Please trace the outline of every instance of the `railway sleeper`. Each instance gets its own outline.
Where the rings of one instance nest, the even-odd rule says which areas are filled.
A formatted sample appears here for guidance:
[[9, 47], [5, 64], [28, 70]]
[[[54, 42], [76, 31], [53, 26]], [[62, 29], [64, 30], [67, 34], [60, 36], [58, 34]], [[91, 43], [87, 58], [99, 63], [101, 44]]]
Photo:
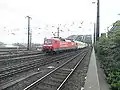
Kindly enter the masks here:
[[62, 79], [54, 78], [50, 77], [52, 78], [49, 78], [50, 81], [57, 82], [61, 83], [63, 80]]
[[42, 82], [43, 84], [48, 85], [51, 87], [56, 87], [60, 85], [60, 83], [53, 82], [48, 80], [46, 80]]
[[28, 70], [28, 68], [31, 69], [35, 67], [40, 66], [38, 65], [34, 66], [33, 64], [30, 68], [30, 66], [19, 68], [15, 70], [8, 72], [4, 74], [2, 74], [1, 73], [0, 78], [5, 78], [5, 77], [13, 75], [19, 73], [23, 71]]
[[46, 82], [49, 83], [47, 82], [51, 83], [49, 82], [54, 83], [54, 86], [56, 84], [57, 85], [61, 83], [62, 83], [63, 80], [57, 79], [52, 79], [50, 78], [44, 81], [46, 84]]
[[60, 73], [61, 73], [61, 72], [65, 74], [69, 74], [72, 70], [70, 69], [66, 69], [62, 68], [60, 69], [55, 72]]
[[65, 79], [66, 76], [56, 75], [52, 75], [53, 78], [62, 79], [62, 80]]
[[55, 75], [67, 76], [69, 74], [67, 73], [57, 73], [59, 72], [55, 73]]
[[[46, 90], [52, 89], [53, 90], [53, 89], [59, 87], [56, 85], [54, 85], [50, 83], [46, 82], [47, 83], [41, 82], [40, 81], [36, 87], [43, 88], [41, 89], [46, 88], [50, 88]], [[39, 90], [41, 90], [40, 88]], [[35, 90], [36, 90], [36, 89], [35, 88]]]
[[29, 89], [32, 90], [56, 90], [52, 88], [39, 85], [40, 86], [38, 86], [33, 89]]

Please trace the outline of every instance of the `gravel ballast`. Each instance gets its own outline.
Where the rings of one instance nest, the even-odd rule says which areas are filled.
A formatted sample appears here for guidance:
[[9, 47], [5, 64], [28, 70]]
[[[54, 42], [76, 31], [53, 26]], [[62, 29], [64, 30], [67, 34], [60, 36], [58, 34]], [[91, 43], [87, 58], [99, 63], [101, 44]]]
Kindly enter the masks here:
[[83, 90], [84, 88], [83, 89], [85, 81], [86, 80], [87, 72], [89, 64], [91, 54], [91, 50], [90, 49], [86, 57], [85, 58], [77, 68], [77, 70], [75, 70], [75, 71], [71, 77], [69, 78], [67, 82], [62, 89], [63, 90]]

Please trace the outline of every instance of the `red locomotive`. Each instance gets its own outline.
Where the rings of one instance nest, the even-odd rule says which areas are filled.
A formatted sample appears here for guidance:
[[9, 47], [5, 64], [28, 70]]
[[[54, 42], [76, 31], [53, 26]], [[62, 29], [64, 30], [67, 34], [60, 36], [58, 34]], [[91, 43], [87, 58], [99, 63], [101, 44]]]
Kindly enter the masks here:
[[48, 53], [60, 51], [70, 50], [75, 49], [77, 48], [77, 44], [75, 42], [68, 40], [66, 40], [62, 38], [57, 38], [53, 37], [55, 38], [46, 39], [44, 40], [44, 44], [42, 48], [42, 51]]

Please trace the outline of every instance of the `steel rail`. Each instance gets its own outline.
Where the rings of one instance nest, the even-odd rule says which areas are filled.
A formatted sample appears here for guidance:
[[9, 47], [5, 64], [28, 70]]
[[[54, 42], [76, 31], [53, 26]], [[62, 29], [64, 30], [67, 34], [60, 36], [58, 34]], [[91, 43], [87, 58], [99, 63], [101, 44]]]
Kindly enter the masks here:
[[81, 62], [85, 57], [87, 54], [86, 52], [83, 56], [75, 66], [70, 73], [64, 80], [61, 84], [57, 89], [58, 90], [60, 90], [65, 83], [72, 74], [74, 72]]
[[59, 69], [71, 61], [77, 57], [82, 53], [84, 52], [82, 52], [78, 54], [71, 58], [63, 64], [53, 70], [42, 77], [28, 86], [25, 88], [23, 89], [26, 90], [33, 88], [37, 83], [38, 83], [42, 80], [44, 79], [53, 73], [57, 70]]
[[[31, 62], [33, 62], [33, 63], [37, 61], [39, 61], [44, 59], [48, 59], [52, 57], [50, 56], [46, 58], [44, 57], [45, 58], [35, 59], [35, 60], [32, 60], [27, 62], [24, 62], [19, 65], [17, 64], [12, 66], [12, 67], [11, 66], [5, 67], [5, 68], [1, 68], [0, 73], [4, 71], [7, 71], [12, 69], [17, 68], [24, 66], [24, 65], [29, 65], [30, 62], [32, 64]], [[17, 60], [21, 60], [21, 58], [17, 58]], [[56, 56], [52, 58], [60, 57], [59, 56]], [[65, 55], [69, 54], [69, 53], [67, 53]], [[61, 54], [60, 56], [65, 54]], [[27, 60], [28, 58], [26, 58]], [[72, 53], [72, 52], [71, 52]], [[44, 56], [44, 55], [43, 55]], [[34, 61], [34, 62], [33, 61]]]
[[[1, 89], [5, 89], [9, 87], [14, 85], [15, 84], [19, 82], [14, 83], [16, 82], [10, 84], [4, 85], [2, 85]], [[30, 77], [26, 77], [28, 78], [37, 74], [39, 74], [39, 72], [38, 72], [34, 74], [29, 76]], [[70, 53], [69, 56], [71, 56]], [[66, 56], [65, 54], [64, 56]], [[61, 59], [60, 57], [59, 59]], [[67, 57], [68, 57], [68, 56], [67, 55]], [[63, 57], [62, 56], [62, 58], [63, 58]], [[25, 79], [26, 79], [26, 78], [25, 77]], [[22, 81], [22, 80], [21, 79], [21, 81]]]
[[0, 62], [4, 61], [8, 61], [11, 60], [9, 61], [14, 60], [25, 59], [33, 57], [42, 56], [46, 55], [45, 54], [41, 54], [33, 55], [35, 54], [32, 55], [20, 56], [7, 59], [1, 59]]
[[[43, 66], [39, 63], [37, 63], [41, 60], [48, 59], [51, 57], [46, 57], [48, 58], [37, 59], [35, 60], [40, 60], [26, 65], [23, 65], [19, 67], [10, 68], [9, 70], [13, 69], [17, 69], [11, 72], [9, 72], [5, 74], [2, 74], [1, 73], [0, 78], [3, 78], [16, 74], [26, 70], [34, 68], [39, 66]], [[63, 54], [61, 58], [61, 54], [60, 56], [57, 56], [50, 59], [55, 59], [53, 61], [47, 62], [45, 63], [47, 64], [60, 60], [65, 58], [71, 55], [72, 55], [73, 51], [71, 54], [68, 53], [64, 55]], [[8, 71], [7, 69], [6, 71]], [[63, 57], [64, 56], [66, 57]], [[43, 63], [43, 65], [44, 65], [44, 64]], [[21, 69], [20, 70], [20, 68], [21, 68]]]
[[0, 55], [0, 59], [5, 59], [10, 58], [21, 57], [26, 56], [39, 54], [44, 54], [41, 52], [35, 52], [29, 53], [21, 52], [23, 53], [12, 54]]

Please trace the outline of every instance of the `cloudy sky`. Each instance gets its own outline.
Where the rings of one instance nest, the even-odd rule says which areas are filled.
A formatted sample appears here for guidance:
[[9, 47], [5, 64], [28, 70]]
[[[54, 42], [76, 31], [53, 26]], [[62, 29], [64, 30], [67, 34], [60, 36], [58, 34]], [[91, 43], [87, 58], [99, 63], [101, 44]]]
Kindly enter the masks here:
[[[32, 18], [31, 21], [32, 38], [32, 42], [37, 43], [42, 43], [44, 38], [45, 37], [49, 37], [53, 36], [52, 31], [54, 34], [57, 30], [58, 24], [60, 25], [61, 23], [60, 29], [64, 31], [60, 33], [61, 38], [62, 37], [66, 37], [73, 34], [92, 34], [93, 32], [93, 24], [96, 20], [96, 4], [92, 4], [93, 1], [96, 2], [97, 0], [0, 0], [0, 41], [7, 43], [22, 42], [27, 42], [27, 18], [24, 18], [28, 15]], [[105, 29], [109, 26], [114, 22], [120, 18], [117, 14], [120, 13], [120, 0], [100, 0], [100, 32], [105, 32]], [[83, 24], [81, 25], [81, 23], [83, 20]], [[80, 26], [83, 28], [79, 28]]]

